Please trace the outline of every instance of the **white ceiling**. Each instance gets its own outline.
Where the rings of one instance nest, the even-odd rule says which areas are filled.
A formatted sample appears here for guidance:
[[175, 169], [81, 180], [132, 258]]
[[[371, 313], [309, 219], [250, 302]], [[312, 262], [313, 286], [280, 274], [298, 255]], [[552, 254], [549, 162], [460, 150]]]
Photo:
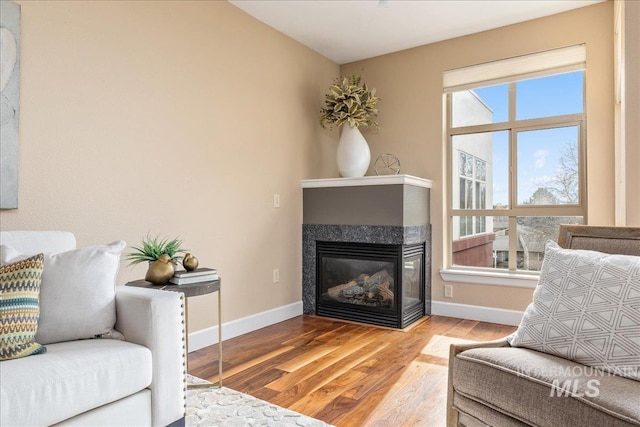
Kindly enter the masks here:
[[355, 61], [426, 44], [496, 28], [598, 3], [602, 0], [301, 0], [228, 0], [234, 5], [261, 21], [298, 41], [339, 64]]

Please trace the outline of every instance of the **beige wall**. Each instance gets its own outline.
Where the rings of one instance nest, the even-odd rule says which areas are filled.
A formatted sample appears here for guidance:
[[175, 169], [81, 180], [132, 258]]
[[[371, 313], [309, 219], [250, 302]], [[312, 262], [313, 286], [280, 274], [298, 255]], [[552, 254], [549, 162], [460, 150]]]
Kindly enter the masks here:
[[445, 186], [444, 165], [442, 72], [446, 70], [580, 43], [587, 43], [587, 62], [586, 85], [588, 195], [590, 203], [588, 212], [590, 224], [614, 224], [614, 126], [612, 21], [613, 17], [612, 1], [577, 10], [477, 34], [445, 41], [341, 66], [340, 72], [344, 75], [354, 72], [362, 73], [366, 82], [376, 89], [381, 99], [379, 120], [381, 127], [380, 131], [364, 133], [370, 145], [373, 159], [382, 153], [395, 153], [402, 163], [402, 172], [433, 179], [431, 214], [433, 229], [433, 299], [442, 301], [519, 310], [523, 310], [531, 299], [532, 289], [454, 283], [454, 299], [443, 298], [443, 281], [438, 272], [443, 267], [444, 233], [443, 201]]
[[[230, 321], [301, 300], [301, 179], [338, 176], [334, 158], [338, 132], [322, 131], [316, 119], [329, 81], [340, 73], [361, 72], [381, 96], [380, 131], [365, 131], [374, 158], [389, 151], [401, 158], [402, 172], [432, 179], [433, 267], [433, 294], [435, 300], [522, 310], [531, 299], [531, 290], [455, 283], [453, 300], [442, 298], [443, 209], [442, 74], [444, 70], [577, 43], [587, 42], [588, 187], [590, 200], [589, 219], [592, 224], [613, 224], [613, 109], [612, 6], [609, 2], [546, 18], [349, 64], [340, 67], [224, 2], [22, 2], [22, 35], [19, 210], [0, 212], [1, 229], [68, 230], [75, 232], [80, 246], [122, 239], [136, 245], [148, 230], [168, 237], [181, 236], [203, 265], [218, 267], [225, 282], [223, 321]], [[190, 332], [214, 325], [215, 295], [193, 299], [190, 306]], [[143, 277], [145, 267], [122, 267], [118, 283]], [[281, 268], [280, 284], [271, 284], [272, 268]], [[272, 209], [272, 194], [281, 193], [282, 208]]]
[[[204, 266], [217, 267], [224, 279], [223, 321], [229, 321], [301, 300], [301, 179], [335, 174], [334, 162], [322, 160], [336, 150], [337, 136], [321, 129], [317, 120], [325, 90], [340, 70], [336, 64], [268, 27], [226, 2], [146, 2], [22, 1], [22, 33], [19, 210], [0, 212], [2, 230], [69, 230], [75, 232], [80, 246], [122, 239], [136, 245], [149, 232], [172, 238], [179, 235]], [[214, 325], [215, 295], [193, 299], [190, 305], [190, 331], [198, 330]], [[123, 265], [117, 281], [121, 284], [144, 276], [146, 267], [127, 268]], [[272, 208], [273, 193], [280, 193], [282, 208]], [[272, 284], [273, 268], [280, 268], [280, 283]]]

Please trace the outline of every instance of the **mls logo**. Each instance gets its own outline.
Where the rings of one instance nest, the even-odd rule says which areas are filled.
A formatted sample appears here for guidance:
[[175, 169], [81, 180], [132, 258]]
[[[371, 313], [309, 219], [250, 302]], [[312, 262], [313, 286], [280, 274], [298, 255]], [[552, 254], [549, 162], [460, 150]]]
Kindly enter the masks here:
[[571, 380], [567, 380], [560, 384], [560, 380], [554, 379], [551, 386], [550, 397], [566, 397], [570, 396], [577, 397], [597, 397], [599, 394], [599, 389], [598, 387], [600, 384], [599, 380], [593, 379], [588, 380], [584, 391], [580, 390], [580, 379]]

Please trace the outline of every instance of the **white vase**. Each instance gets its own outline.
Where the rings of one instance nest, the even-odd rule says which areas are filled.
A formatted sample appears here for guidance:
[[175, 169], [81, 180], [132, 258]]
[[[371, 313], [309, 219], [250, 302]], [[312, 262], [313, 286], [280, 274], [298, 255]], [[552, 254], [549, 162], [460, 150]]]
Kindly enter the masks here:
[[342, 130], [337, 150], [337, 164], [341, 177], [360, 177], [364, 176], [368, 169], [371, 160], [369, 147], [365, 139], [357, 127], [352, 127], [347, 124], [342, 126]]

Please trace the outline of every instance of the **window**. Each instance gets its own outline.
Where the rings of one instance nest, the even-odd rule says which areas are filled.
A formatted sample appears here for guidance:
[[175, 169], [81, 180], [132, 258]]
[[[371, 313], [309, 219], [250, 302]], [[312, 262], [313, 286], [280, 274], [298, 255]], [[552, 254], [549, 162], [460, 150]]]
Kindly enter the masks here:
[[[459, 193], [461, 209], [486, 209], [486, 161], [459, 150]], [[459, 222], [460, 230], [459, 236], [463, 237], [469, 235], [486, 232], [486, 221], [484, 217], [466, 217]]]
[[447, 122], [450, 200], [447, 217], [449, 234], [448, 267], [466, 269], [493, 269], [512, 272], [535, 272], [540, 270], [546, 241], [557, 238], [559, 225], [563, 223], [583, 223], [586, 216], [586, 192], [584, 174], [585, 130], [584, 99], [584, 72], [585, 46], [575, 46], [446, 72], [444, 78], [447, 106]]

